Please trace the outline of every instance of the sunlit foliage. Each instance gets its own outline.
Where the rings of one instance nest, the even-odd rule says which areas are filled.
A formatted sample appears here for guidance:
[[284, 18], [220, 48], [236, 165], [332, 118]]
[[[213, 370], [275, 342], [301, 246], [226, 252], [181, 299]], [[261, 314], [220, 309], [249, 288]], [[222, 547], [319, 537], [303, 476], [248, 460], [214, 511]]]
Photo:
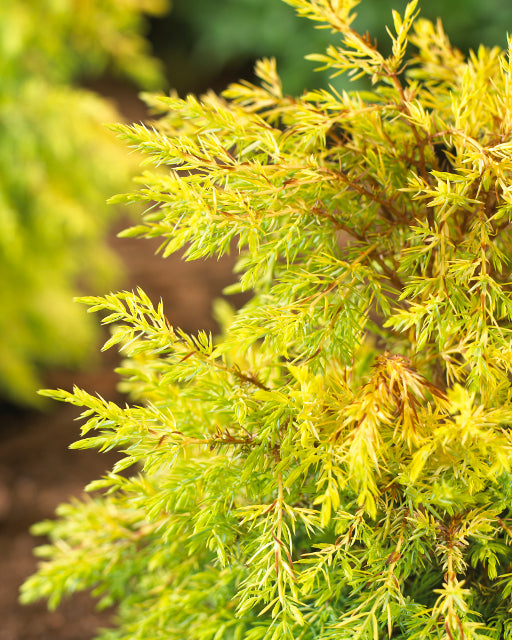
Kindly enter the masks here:
[[[119, 373], [135, 404], [121, 407], [79, 390], [46, 392], [59, 400], [85, 407], [83, 436], [75, 448], [118, 449], [124, 456], [105, 477], [89, 485], [95, 496], [60, 507], [58, 520], [37, 525], [35, 533], [49, 535], [51, 543], [38, 551], [45, 561], [23, 587], [24, 602], [45, 596], [52, 606], [77, 589], [92, 588], [103, 604], [118, 604], [117, 628], [99, 633], [101, 639], [284, 640], [343, 639], [458, 640], [511, 638], [512, 504], [510, 230], [512, 157], [511, 52], [481, 47], [466, 60], [449, 42], [441, 26], [419, 19], [415, 0], [391, 20], [392, 53], [385, 57], [351, 26], [357, 0], [289, 0], [299, 13], [340, 33], [340, 45], [314, 57], [332, 72], [369, 76], [373, 90], [359, 93], [313, 92], [294, 98], [284, 95], [272, 60], [258, 64], [261, 87], [241, 82], [221, 96], [151, 98], [162, 117], [153, 128], [118, 126], [119, 134], [148, 158], [139, 191], [118, 199], [148, 203], [144, 220], [127, 234], [161, 238], [164, 256], [184, 247], [190, 260], [238, 249], [240, 280], [231, 290], [252, 290], [253, 299], [237, 312], [220, 302], [216, 312], [224, 328], [221, 338], [188, 335], [171, 325], [142, 291], [82, 299], [113, 331], [107, 347], [118, 345], [127, 359]], [[151, 165], [167, 168], [167, 174], [153, 172]]]

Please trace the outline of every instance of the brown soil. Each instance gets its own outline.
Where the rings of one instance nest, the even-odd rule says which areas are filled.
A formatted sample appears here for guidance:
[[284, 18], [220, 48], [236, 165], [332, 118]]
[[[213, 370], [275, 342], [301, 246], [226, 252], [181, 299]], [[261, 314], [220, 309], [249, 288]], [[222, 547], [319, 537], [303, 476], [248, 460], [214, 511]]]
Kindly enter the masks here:
[[[115, 453], [103, 454], [93, 451], [70, 451], [68, 445], [79, 438], [79, 423], [73, 421], [79, 412], [76, 408], [56, 403], [47, 413], [24, 412], [8, 407], [0, 407], [0, 616], [0, 640], [90, 640], [98, 627], [108, 626], [112, 612], [96, 612], [92, 601], [86, 593], [67, 600], [56, 612], [48, 612], [45, 603], [23, 606], [17, 603], [19, 585], [35, 570], [36, 563], [31, 549], [42, 540], [36, 540], [27, 532], [31, 524], [53, 516], [56, 505], [74, 496], [80, 496], [83, 488], [92, 479], [100, 477], [115, 461]], [[131, 239], [116, 239], [113, 244], [128, 268], [128, 279], [123, 288], [142, 287], [155, 302], [163, 298], [166, 315], [172, 324], [191, 332], [200, 328], [215, 330], [211, 315], [211, 303], [232, 280], [232, 260], [183, 262], [178, 256], [166, 259], [153, 255], [159, 242]], [[117, 355], [107, 351], [96, 370], [85, 374], [53, 372], [46, 381], [47, 386], [69, 388], [75, 383], [89, 391], [114, 400], [119, 398], [116, 388], [116, 377], [113, 371]]]

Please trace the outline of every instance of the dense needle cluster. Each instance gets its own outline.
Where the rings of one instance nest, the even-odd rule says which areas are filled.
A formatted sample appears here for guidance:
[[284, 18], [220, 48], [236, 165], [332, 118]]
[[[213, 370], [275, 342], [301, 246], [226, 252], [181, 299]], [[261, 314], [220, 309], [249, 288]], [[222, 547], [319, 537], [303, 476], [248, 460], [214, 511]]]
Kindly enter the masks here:
[[147, 157], [140, 189], [120, 200], [149, 203], [141, 223], [126, 234], [161, 238], [163, 256], [185, 247], [188, 260], [239, 250], [237, 290], [252, 290], [253, 298], [238, 312], [218, 303], [222, 336], [188, 335], [168, 323], [161, 305], [156, 308], [141, 290], [83, 299], [113, 330], [107, 346], [119, 345], [126, 359], [120, 373], [134, 405], [121, 407], [79, 390], [49, 392], [50, 396], [85, 408], [81, 439], [75, 448], [119, 449], [125, 456], [106, 477], [91, 484], [92, 498], [59, 507], [59, 520], [38, 525], [35, 532], [49, 534], [52, 543], [38, 551], [45, 560], [23, 588], [24, 602], [45, 596], [52, 607], [74, 590], [93, 588], [103, 605], [118, 604], [117, 627], [99, 634], [103, 640], [317, 640], [340, 639], [460, 640], [511, 639], [512, 541], [511, 329], [512, 95], [511, 52], [481, 47], [466, 60], [450, 44], [441, 26], [417, 18], [416, 0], [409, 3], [403, 16], [393, 12], [392, 53], [384, 58], [370, 38], [351, 29], [356, 0], [287, 0], [303, 15], [340, 33], [340, 46], [311, 57], [332, 71], [370, 78], [371, 89], [355, 93], [321, 90], [294, 98], [284, 95], [272, 60], [257, 64], [261, 87], [244, 82], [230, 87], [223, 96], [147, 98], [160, 116], [153, 126], [118, 126], [119, 134]]

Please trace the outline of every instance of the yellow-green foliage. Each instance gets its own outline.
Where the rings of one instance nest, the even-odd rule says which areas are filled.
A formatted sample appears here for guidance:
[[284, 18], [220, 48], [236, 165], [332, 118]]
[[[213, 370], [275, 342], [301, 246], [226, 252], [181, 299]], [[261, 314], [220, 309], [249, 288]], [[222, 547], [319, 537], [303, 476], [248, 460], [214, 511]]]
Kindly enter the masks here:
[[222, 337], [190, 336], [173, 327], [142, 291], [83, 299], [114, 331], [107, 347], [118, 344], [128, 359], [120, 372], [137, 405], [120, 407], [79, 390], [47, 392], [53, 397], [85, 408], [83, 438], [75, 448], [119, 449], [125, 455], [107, 476], [88, 487], [105, 492], [60, 508], [59, 520], [38, 525], [34, 532], [49, 535], [52, 543], [38, 551], [45, 560], [23, 588], [24, 602], [45, 596], [53, 607], [69, 592], [92, 587], [103, 603], [119, 605], [117, 628], [100, 634], [102, 639], [281, 640], [371, 639], [430, 640], [510, 639], [512, 578], [511, 283], [512, 70], [510, 52], [481, 48], [466, 60], [452, 48], [441, 27], [417, 18], [416, 2], [409, 3], [403, 16], [393, 13], [393, 54], [383, 58], [370, 39], [350, 29], [356, 0], [288, 0], [299, 12], [340, 33], [340, 46], [314, 58], [331, 70], [371, 76], [373, 90], [362, 93], [313, 92], [294, 99], [283, 95], [272, 61], [257, 65], [262, 86], [234, 85], [222, 97], [154, 98], [163, 115], [154, 128], [119, 126], [121, 135], [147, 156], [147, 164], [167, 166], [167, 175], [147, 170], [139, 191], [123, 199], [152, 204], [141, 225], [126, 233], [161, 238], [164, 255], [185, 246], [189, 260], [240, 249], [238, 288], [253, 290], [254, 298], [237, 313], [217, 307], [225, 326]]
[[103, 241], [115, 209], [106, 206], [106, 200], [114, 190], [125, 189], [135, 163], [105, 127], [105, 123], [118, 121], [120, 116], [108, 103], [95, 94], [72, 86], [79, 76], [97, 74], [109, 68], [124, 72], [146, 87], [156, 87], [160, 78], [157, 64], [145, 54], [147, 44], [140, 34], [143, 9], [155, 11], [162, 8], [162, 0], [126, 2], [115, 0], [109, 2], [68, 0], [60, 1], [18, 0], [0, 3], [0, 296], [2, 311], [0, 315], [0, 395], [21, 403], [35, 403], [38, 369], [42, 366], [73, 364], [84, 360], [93, 347], [94, 326], [83, 318], [71, 301], [77, 290], [77, 279], [91, 291], [103, 292], [111, 286], [120, 269]]

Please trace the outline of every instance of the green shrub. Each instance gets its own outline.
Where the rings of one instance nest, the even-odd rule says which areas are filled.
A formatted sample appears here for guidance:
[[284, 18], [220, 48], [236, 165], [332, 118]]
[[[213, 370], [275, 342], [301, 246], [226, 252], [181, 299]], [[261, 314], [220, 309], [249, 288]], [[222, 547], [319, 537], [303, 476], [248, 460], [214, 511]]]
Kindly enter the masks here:
[[[211, 85], [212, 78], [216, 79], [216, 85], [223, 86], [225, 76], [245, 72], [257, 58], [275, 56], [285, 92], [300, 93], [306, 88], [329, 87], [329, 72], [314, 73], [314, 66], [303, 57], [312, 52], [323, 50], [330, 44], [336, 44], [337, 40], [328, 29], [314, 29], [305, 21], [297, 21], [292, 8], [276, 0], [174, 0], [172, 13], [167, 19], [154, 24], [153, 29], [159, 53], [166, 62], [172, 82], [184, 92]], [[502, 26], [512, 24], [512, 4], [503, 0], [428, 0], [422, 8], [423, 16], [435, 20], [440, 15], [447, 31], [453, 35], [455, 45], [465, 51], [482, 43], [488, 46], [506, 45], [506, 35]], [[353, 25], [358, 31], [370, 33], [378, 42], [379, 50], [387, 56], [391, 51], [385, 28], [392, 9], [404, 10], [407, 0], [367, 0], [357, 8], [357, 17]], [[335, 88], [347, 88], [348, 83], [344, 76], [334, 79]]]
[[[153, 98], [163, 114], [155, 128], [118, 126], [121, 135], [169, 174], [145, 172], [140, 191], [120, 199], [151, 204], [141, 224], [127, 234], [161, 238], [164, 256], [185, 246], [188, 260], [220, 254], [238, 246], [240, 280], [232, 289], [252, 290], [254, 298], [237, 312], [218, 304], [224, 334], [216, 340], [203, 333], [188, 335], [169, 325], [161, 305], [155, 308], [142, 291], [84, 298], [91, 311], [105, 312], [114, 332], [106, 346], [120, 345], [127, 359], [119, 373], [135, 404], [121, 407], [78, 389], [45, 393], [85, 409], [84, 437], [74, 448], [118, 449], [124, 455], [109, 474], [89, 486], [93, 496], [59, 507], [58, 520], [37, 525], [33, 532], [50, 536], [51, 543], [38, 549], [44, 561], [23, 587], [23, 602], [47, 597], [51, 607], [73, 591], [92, 588], [102, 605], [118, 605], [117, 628], [99, 633], [103, 640], [166, 639], [220, 640], [341, 639], [511, 639], [512, 541], [511, 267], [512, 53], [481, 47], [466, 60], [450, 43], [439, 25], [416, 18], [416, 2], [409, 3], [403, 17], [393, 13], [392, 54], [385, 58], [349, 25], [357, 0], [289, 0], [299, 13], [328, 24], [341, 35], [342, 45], [314, 58], [332, 71], [371, 77], [373, 90], [359, 93], [310, 92], [297, 99], [283, 95], [272, 61], [258, 64], [261, 87], [244, 83], [230, 87], [224, 97]], [[406, 64], [408, 41], [418, 48]]]
[[80, 279], [83, 291], [106, 292], [119, 274], [119, 266], [106, 246], [105, 237], [115, 209], [106, 206], [106, 200], [114, 191], [126, 189], [136, 165], [103, 123], [119, 121], [120, 116], [111, 105], [93, 93], [74, 86], [84, 76], [90, 77], [106, 71], [123, 72], [146, 88], [158, 86], [162, 81], [157, 63], [146, 55], [148, 45], [141, 35], [143, 9], [156, 11], [163, 8], [162, 0], [136, 1], [128, 4], [119, 0], [82, 2], [71, 0], [48, 2], [37, 0], [17, 0], [0, 6], [0, 184], [0, 298], [3, 304], [0, 319], [0, 396], [19, 403], [35, 403], [40, 369], [57, 365], [74, 365], [82, 362], [94, 348], [95, 327], [80, 314], [72, 302]]

